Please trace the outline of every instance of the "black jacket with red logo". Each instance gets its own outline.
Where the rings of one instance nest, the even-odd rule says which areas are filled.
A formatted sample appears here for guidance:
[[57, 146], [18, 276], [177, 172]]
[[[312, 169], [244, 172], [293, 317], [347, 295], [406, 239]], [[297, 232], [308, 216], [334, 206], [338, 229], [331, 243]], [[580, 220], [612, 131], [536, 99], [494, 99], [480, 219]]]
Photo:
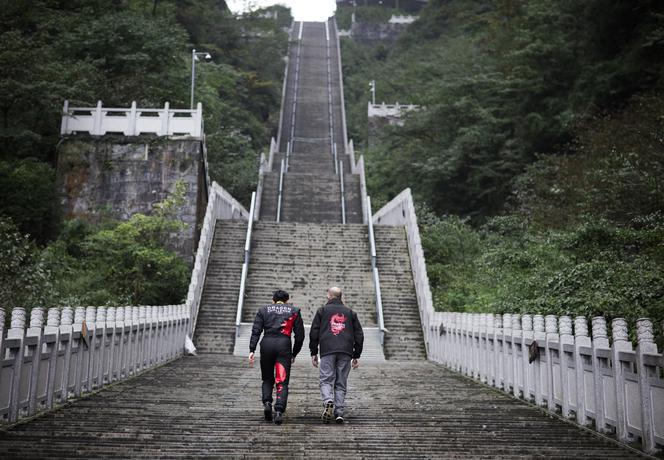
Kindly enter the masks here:
[[364, 337], [361, 325], [356, 313], [342, 303], [340, 299], [330, 299], [326, 305], [318, 309], [311, 326], [309, 347], [312, 356], [318, 354], [318, 349], [320, 344], [320, 355], [324, 356], [328, 354], [340, 352], [350, 355], [354, 359], [360, 358], [362, 352]]
[[300, 309], [290, 304], [278, 303], [264, 306], [258, 310], [253, 326], [250, 342], [250, 352], [254, 352], [258, 343], [261, 333], [265, 331], [264, 337], [275, 337], [288, 338], [289, 345], [291, 335], [294, 331], [295, 339], [292, 351], [293, 358], [299, 353], [302, 347], [304, 339], [304, 328], [302, 319]]

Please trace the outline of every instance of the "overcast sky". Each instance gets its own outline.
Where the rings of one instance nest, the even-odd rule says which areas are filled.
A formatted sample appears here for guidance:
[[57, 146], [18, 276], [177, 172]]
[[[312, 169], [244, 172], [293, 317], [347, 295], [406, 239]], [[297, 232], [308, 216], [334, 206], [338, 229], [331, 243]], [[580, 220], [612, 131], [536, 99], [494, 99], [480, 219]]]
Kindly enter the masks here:
[[232, 11], [237, 12], [244, 11], [248, 8], [267, 6], [275, 4], [282, 4], [290, 7], [295, 20], [300, 21], [324, 21], [334, 14], [336, 4], [335, 0], [227, 0], [227, 3]]

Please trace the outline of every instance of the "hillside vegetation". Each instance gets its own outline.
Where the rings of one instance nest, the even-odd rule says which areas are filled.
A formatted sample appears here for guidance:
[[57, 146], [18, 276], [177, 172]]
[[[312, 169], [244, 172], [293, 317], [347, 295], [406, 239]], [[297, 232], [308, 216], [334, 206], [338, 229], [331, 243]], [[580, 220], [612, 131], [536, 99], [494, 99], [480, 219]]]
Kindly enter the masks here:
[[[419, 219], [436, 306], [439, 310], [621, 316], [631, 320], [648, 315], [660, 324], [664, 317], [664, 196], [664, 4], [658, 1], [562, 0], [432, 0], [392, 50], [382, 45], [368, 46], [346, 39], [342, 47], [350, 135], [366, 151], [370, 192], [377, 202], [386, 202], [404, 188], [411, 187], [419, 207]], [[409, 115], [403, 128], [386, 128], [367, 150], [368, 81], [377, 80], [377, 101], [420, 104], [424, 109]]]
[[94, 227], [79, 221], [63, 222], [54, 169], [62, 106], [66, 98], [75, 106], [94, 106], [99, 99], [108, 107], [129, 107], [133, 100], [141, 107], [162, 107], [167, 100], [172, 108], [189, 108], [191, 48], [212, 53], [213, 61], [197, 65], [196, 100], [203, 103], [210, 175], [247, 205], [257, 179], [258, 153], [267, 148], [270, 136], [276, 133], [287, 36], [282, 27], [291, 23], [289, 11], [279, 6], [280, 21], [263, 18], [260, 11], [240, 18], [229, 12], [223, 0], [18, 0], [4, 3], [0, 13], [0, 183], [0, 247], [3, 262], [0, 267], [0, 305], [4, 307], [41, 305], [158, 304], [182, 302], [189, 278], [187, 263], [163, 247], [164, 235], [178, 230], [171, 211], [183, 194], [180, 189], [150, 216], [136, 216], [126, 223], [107, 221]]

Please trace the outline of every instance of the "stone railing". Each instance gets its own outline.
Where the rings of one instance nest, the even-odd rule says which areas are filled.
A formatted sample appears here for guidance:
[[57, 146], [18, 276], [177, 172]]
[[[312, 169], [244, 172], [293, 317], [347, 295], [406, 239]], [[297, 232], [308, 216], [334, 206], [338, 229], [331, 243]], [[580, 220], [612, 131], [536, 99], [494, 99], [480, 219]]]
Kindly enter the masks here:
[[202, 105], [198, 103], [196, 110], [170, 109], [168, 101], [162, 109], [137, 108], [134, 101], [130, 108], [104, 108], [99, 100], [96, 107], [70, 107], [69, 102], [65, 100], [61, 125], [61, 135], [68, 135], [83, 132], [93, 135], [120, 134], [127, 136], [137, 136], [143, 134], [155, 134], [159, 136], [187, 136], [197, 138], [201, 138], [203, 131]]
[[[31, 310], [29, 325], [26, 329], [26, 311], [22, 308], [14, 308], [11, 313], [11, 327], [4, 331], [5, 312], [0, 308], [0, 351], [2, 358], [0, 370], [0, 423], [12, 423], [23, 417], [28, 417], [113, 382], [122, 380], [183, 355], [185, 338], [189, 330], [189, 312], [184, 304], [163, 306], [87, 307], [52, 309], [35, 308]], [[44, 326], [44, 315], [48, 318]]]
[[591, 335], [586, 317], [504, 314], [436, 313], [427, 331], [430, 359], [508, 393], [532, 402], [583, 426], [591, 426], [601, 433], [614, 433], [620, 442], [631, 442], [640, 439], [644, 450], [651, 453], [664, 446], [664, 358], [653, 341], [653, 323], [647, 319], [639, 319], [636, 323], [637, 346], [635, 351], [629, 338], [627, 321], [619, 318], [611, 321], [611, 334], [608, 333], [606, 320], [602, 317], [593, 317]]
[[342, 121], [341, 129], [342, 129], [344, 148], [348, 147], [347, 128], [347, 124], [345, 108], [345, 104], [343, 80], [343, 75], [341, 59], [341, 53], [339, 35], [339, 31], [337, 25], [336, 18], [332, 17], [332, 22], [334, 31], [336, 51], [337, 53], [337, 65], [339, 78], [340, 98]]
[[389, 20], [388, 23], [393, 24], [410, 24], [416, 21], [419, 17], [420, 16], [406, 15], [392, 15]]
[[214, 181], [210, 188], [208, 202], [199, 240], [195, 261], [186, 301], [186, 305], [192, 319], [190, 326], [189, 336], [192, 337], [195, 329], [204, 283], [206, 271], [213, 242], [214, 234], [217, 220], [224, 220], [237, 219], [248, 220], [249, 214], [245, 208], [238, 202], [224, 189]]
[[412, 272], [420, 314], [428, 356], [430, 357], [426, 331], [429, 329], [430, 322], [434, 315], [433, 303], [426, 268], [413, 201], [410, 189], [406, 189], [373, 215], [373, 225], [404, 225], [406, 230]]
[[410, 104], [404, 105], [397, 103], [392, 105], [383, 103], [381, 104], [372, 104], [370, 101], [368, 104], [368, 117], [399, 117], [405, 112], [419, 110], [420, 106]]

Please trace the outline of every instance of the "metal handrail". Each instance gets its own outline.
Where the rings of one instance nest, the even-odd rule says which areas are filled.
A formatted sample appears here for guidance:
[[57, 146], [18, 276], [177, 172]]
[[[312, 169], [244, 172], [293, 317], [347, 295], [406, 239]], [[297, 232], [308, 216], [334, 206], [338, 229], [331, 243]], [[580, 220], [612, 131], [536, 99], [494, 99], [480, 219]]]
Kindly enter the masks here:
[[285, 164], [283, 158], [281, 161], [281, 165], [279, 183], [278, 196], [277, 207], [276, 222], [280, 222], [280, 218], [282, 203], [283, 180], [284, 176], [285, 168]]
[[339, 163], [340, 172], [339, 177], [340, 175], [341, 200], [342, 223], [343, 224], [347, 223], [346, 222], [345, 201], [345, 189], [344, 182], [343, 163], [341, 160]]
[[333, 145], [333, 150], [335, 169], [335, 174], [339, 174], [338, 163], [337, 149], [337, 145], [335, 142]]
[[250, 257], [250, 247], [254, 216], [255, 210], [256, 192], [252, 193], [247, 232], [244, 249], [244, 259], [241, 278], [240, 289], [238, 297], [236, 320], [235, 324], [236, 328], [236, 337], [239, 336], [242, 313], [244, 301], [244, 297]]
[[366, 200], [367, 204], [367, 216], [371, 258], [372, 269], [376, 298], [376, 311], [381, 340], [381, 346], [384, 342], [385, 333], [390, 333], [385, 327], [384, 322], [381, 291], [379, 274], [376, 261], [376, 249], [373, 224], [372, 219], [370, 198], [368, 195]]

